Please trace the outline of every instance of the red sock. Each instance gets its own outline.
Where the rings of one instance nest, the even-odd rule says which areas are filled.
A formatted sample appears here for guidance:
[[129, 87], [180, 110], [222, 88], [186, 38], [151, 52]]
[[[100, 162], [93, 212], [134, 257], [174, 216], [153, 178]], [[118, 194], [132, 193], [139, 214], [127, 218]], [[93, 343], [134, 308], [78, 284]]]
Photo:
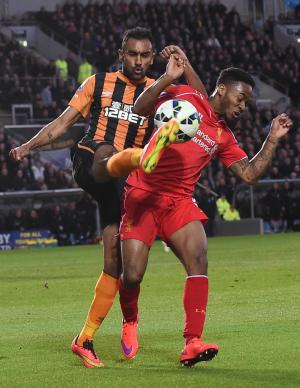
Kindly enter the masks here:
[[207, 276], [200, 275], [198, 276], [187, 277], [185, 284], [183, 300], [185, 314], [184, 337], [186, 340], [187, 344], [192, 338], [197, 337], [201, 338], [205, 322], [206, 310], [208, 299], [208, 280]]
[[120, 278], [119, 283], [119, 287], [120, 303], [124, 319], [127, 322], [137, 321], [138, 311], [138, 299], [140, 291], [140, 285], [135, 288], [125, 288]]

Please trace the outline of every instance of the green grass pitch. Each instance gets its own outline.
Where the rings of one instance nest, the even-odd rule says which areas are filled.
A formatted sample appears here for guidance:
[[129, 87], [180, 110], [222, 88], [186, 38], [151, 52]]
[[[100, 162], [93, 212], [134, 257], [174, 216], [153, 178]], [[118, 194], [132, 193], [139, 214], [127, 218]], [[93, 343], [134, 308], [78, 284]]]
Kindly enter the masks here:
[[209, 266], [210, 294], [204, 340], [217, 342], [221, 349], [218, 356], [210, 362], [199, 364], [191, 369], [182, 368], [178, 362], [178, 356], [183, 344], [182, 337], [183, 318], [182, 303], [182, 289], [185, 275], [181, 266], [173, 254], [164, 252], [160, 243], [156, 242], [151, 252], [149, 263], [142, 287], [140, 302], [140, 351], [135, 359], [128, 361], [122, 359], [120, 351], [120, 337], [121, 315], [117, 300], [95, 339], [95, 348], [107, 367], [89, 370], [83, 367], [79, 358], [72, 355], [70, 345], [73, 338], [80, 330], [93, 295], [93, 289], [102, 267], [102, 248], [98, 246], [81, 246], [62, 248], [36, 249], [0, 252], [0, 387], [187, 387], [300, 387], [299, 372], [300, 363], [299, 350], [299, 293], [300, 233], [264, 236], [213, 238], [209, 240]]

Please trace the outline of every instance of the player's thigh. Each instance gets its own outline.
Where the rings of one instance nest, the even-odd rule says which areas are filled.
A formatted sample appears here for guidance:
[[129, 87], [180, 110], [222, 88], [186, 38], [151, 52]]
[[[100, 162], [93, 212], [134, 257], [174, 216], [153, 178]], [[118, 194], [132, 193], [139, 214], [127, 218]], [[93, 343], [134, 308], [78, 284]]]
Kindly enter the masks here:
[[126, 239], [121, 242], [122, 260], [122, 268], [123, 266], [122, 279], [125, 287], [131, 287], [135, 286], [141, 282], [145, 273], [147, 267], [149, 251], [149, 247], [142, 241], [134, 239]]
[[[115, 223], [119, 224], [120, 218], [121, 198], [122, 198], [125, 180], [122, 178], [115, 179], [110, 179], [110, 181], [101, 183], [95, 181], [91, 173], [91, 169], [94, 159], [94, 155], [92, 147], [97, 147], [94, 141], [91, 145], [88, 143], [84, 143], [84, 148], [75, 148], [72, 160], [73, 160], [73, 175], [76, 182], [85, 192], [89, 193], [98, 204], [99, 206], [102, 230], [108, 225], [115, 224]], [[104, 145], [97, 148], [97, 150], [106, 146]], [[87, 147], [88, 144], [91, 147]]]
[[141, 241], [149, 248], [151, 247], [158, 233], [157, 223], [152, 212], [154, 207], [153, 203], [155, 200], [150, 192], [133, 187], [127, 186], [124, 192], [123, 211], [120, 226], [120, 237], [122, 241], [132, 239]]
[[169, 245], [173, 251], [182, 263], [185, 268], [188, 275], [207, 274], [207, 240], [202, 221], [197, 221], [192, 221], [186, 224], [176, 231], [169, 237], [168, 242]]
[[107, 167], [107, 162], [108, 158], [117, 153], [117, 151], [112, 145], [103, 143], [96, 151], [94, 155], [93, 163], [91, 169], [91, 173], [96, 182], [104, 182], [108, 181], [112, 178], [111, 177], [108, 172]]
[[124, 284], [128, 286], [139, 283], [142, 281], [147, 266], [149, 250], [153, 243], [157, 234], [157, 228], [155, 220], [153, 216], [152, 206], [153, 200], [151, 193], [132, 187], [127, 187], [125, 191], [124, 202], [124, 207], [120, 227], [120, 233], [122, 252], [123, 274]]

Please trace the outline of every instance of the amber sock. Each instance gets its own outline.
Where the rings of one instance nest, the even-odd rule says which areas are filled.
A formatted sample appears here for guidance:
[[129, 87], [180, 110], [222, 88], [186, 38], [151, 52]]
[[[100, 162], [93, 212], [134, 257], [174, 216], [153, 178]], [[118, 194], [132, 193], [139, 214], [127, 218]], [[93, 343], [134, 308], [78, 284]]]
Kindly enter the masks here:
[[115, 297], [118, 290], [118, 279], [111, 276], [102, 272], [96, 285], [95, 290], [94, 298], [89, 311], [85, 323], [76, 343], [80, 346], [82, 346], [83, 342], [87, 340], [92, 340], [96, 332], [100, 326], [102, 322], [108, 313], [113, 303]]
[[143, 149], [135, 148], [128, 148], [110, 157], [107, 163], [107, 169], [111, 177], [124, 177], [128, 175], [139, 166], [140, 159]]

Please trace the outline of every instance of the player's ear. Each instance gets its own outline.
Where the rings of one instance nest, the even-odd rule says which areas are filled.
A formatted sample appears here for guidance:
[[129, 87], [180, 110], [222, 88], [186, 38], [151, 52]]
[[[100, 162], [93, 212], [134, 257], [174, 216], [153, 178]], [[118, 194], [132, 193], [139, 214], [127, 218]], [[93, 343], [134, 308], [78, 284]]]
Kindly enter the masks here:
[[151, 66], [153, 64], [156, 54], [156, 53], [157, 52], [153, 51], [152, 55]]
[[124, 53], [122, 49], [118, 49], [119, 62], [120, 60], [122, 62], [123, 61]]
[[226, 92], [226, 85], [224, 84], [219, 84], [217, 90], [217, 94], [220, 96], [224, 96]]

